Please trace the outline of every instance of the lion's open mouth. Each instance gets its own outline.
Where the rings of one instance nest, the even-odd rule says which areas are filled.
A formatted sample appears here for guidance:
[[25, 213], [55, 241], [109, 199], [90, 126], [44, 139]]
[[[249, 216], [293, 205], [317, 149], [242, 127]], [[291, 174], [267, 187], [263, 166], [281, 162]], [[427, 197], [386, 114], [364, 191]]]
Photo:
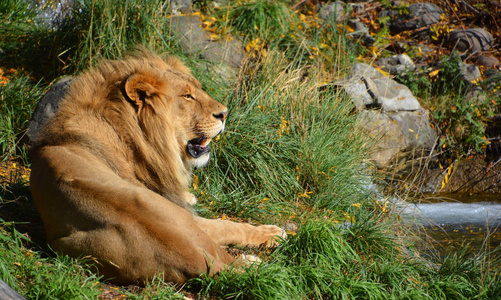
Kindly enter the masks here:
[[211, 140], [210, 138], [199, 137], [188, 141], [187, 146], [187, 153], [194, 158], [197, 158], [205, 154], [210, 152], [211, 148], [210, 148], [209, 144]]

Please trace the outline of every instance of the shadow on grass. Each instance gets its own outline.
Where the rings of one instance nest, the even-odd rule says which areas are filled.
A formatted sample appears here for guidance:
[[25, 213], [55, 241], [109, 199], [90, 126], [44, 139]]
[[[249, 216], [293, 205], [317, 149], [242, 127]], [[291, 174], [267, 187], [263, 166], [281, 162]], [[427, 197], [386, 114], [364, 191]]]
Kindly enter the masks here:
[[17, 169], [5, 171], [4, 166], [13, 162], [4, 162], [2, 168], [0, 178], [0, 219], [4, 226], [8, 224], [14, 226], [15, 230], [23, 234], [28, 236], [31, 243], [25, 246], [34, 250], [44, 250], [41, 252], [51, 252], [46, 245], [46, 239], [43, 225], [31, 196], [29, 185], [26, 179], [28, 175], [22, 170]]

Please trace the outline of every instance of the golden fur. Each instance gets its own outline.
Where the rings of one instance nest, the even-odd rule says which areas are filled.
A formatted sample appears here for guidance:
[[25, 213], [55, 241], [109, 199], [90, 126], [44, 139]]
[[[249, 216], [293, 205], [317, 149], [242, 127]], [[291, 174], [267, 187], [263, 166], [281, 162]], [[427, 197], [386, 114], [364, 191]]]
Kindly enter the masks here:
[[284, 230], [272, 225], [254, 226], [222, 220], [203, 219], [193, 214], [190, 207], [196, 200], [188, 189], [193, 167], [199, 167], [207, 163], [210, 149], [207, 144], [224, 129], [227, 109], [204, 92], [200, 84], [180, 61], [171, 57], [164, 60], [146, 50], [141, 50], [118, 61], [106, 61], [74, 80], [57, 113], [45, 127], [31, 153], [32, 168], [31, 187], [33, 197], [44, 224], [48, 241], [53, 249], [72, 256], [88, 256], [94, 259], [99, 273], [118, 283], [141, 283], [160, 273], [167, 281], [180, 283], [206, 272], [212, 275], [236, 260], [221, 247], [228, 244], [252, 245], [272, 244], [275, 236], [284, 236]]

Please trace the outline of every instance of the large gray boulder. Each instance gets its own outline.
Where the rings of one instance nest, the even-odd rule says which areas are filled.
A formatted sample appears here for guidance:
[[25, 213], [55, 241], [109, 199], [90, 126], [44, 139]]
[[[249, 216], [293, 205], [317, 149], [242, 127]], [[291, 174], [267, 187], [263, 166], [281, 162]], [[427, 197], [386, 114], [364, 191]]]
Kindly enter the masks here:
[[30, 148], [36, 140], [42, 128], [54, 115], [59, 108], [60, 103], [66, 94], [73, 78], [69, 76], [61, 79], [53, 84], [49, 90], [37, 104], [30, 120], [26, 134], [23, 138], [22, 143], [26, 144]]
[[171, 16], [168, 20], [168, 27], [170, 25], [171, 35], [175, 37], [184, 52], [192, 56], [204, 59], [212, 63], [215, 71], [226, 80], [231, 82], [238, 73], [238, 69], [242, 66], [243, 61], [245, 57], [241, 40], [234, 38], [233, 39], [213, 40], [203, 29], [200, 17], [192, 15], [184, 15], [180, 16]]
[[437, 135], [430, 123], [429, 114], [419, 103], [406, 86], [396, 82], [378, 70], [366, 64], [355, 64], [352, 68], [352, 74], [349, 78], [333, 83], [350, 96], [358, 112], [358, 122], [361, 129], [374, 139], [374, 143], [370, 157], [378, 166], [386, 167], [409, 156], [416, 157], [427, 155], [436, 143]]
[[338, 81], [334, 84], [344, 89], [351, 97], [358, 111], [366, 109], [382, 109], [383, 112], [414, 111], [420, 109], [421, 107], [418, 101], [407, 87], [385, 76], [378, 70], [366, 64], [356, 63], [352, 69], [352, 76], [348, 79]]
[[374, 63], [383, 70], [387, 72], [391, 75], [398, 75], [403, 73], [407, 71], [411, 71], [415, 69], [415, 64], [409, 56], [405, 54], [394, 55], [389, 57], [383, 58]]

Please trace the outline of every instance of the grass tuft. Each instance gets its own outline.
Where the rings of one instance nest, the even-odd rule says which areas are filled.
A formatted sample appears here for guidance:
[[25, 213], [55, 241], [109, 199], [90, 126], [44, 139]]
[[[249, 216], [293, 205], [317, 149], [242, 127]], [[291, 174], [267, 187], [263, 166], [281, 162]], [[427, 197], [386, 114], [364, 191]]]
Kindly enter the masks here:
[[18, 146], [19, 141], [22, 137], [26, 129], [35, 105], [45, 92], [45, 88], [40, 84], [33, 84], [31, 79], [25, 75], [14, 75], [14, 77], [7, 83], [0, 87], [0, 145], [2, 152], [1, 160], [5, 160], [18, 152], [24, 153], [22, 148]]
[[99, 282], [97, 277], [89, 273], [86, 268], [82, 267], [84, 261], [70, 258], [66, 256], [58, 256], [54, 258], [43, 258], [40, 253], [35, 252], [23, 246], [30, 243], [29, 239], [17, 231], [11, 223], [2, 222], [0, 230], [0, 279], [2, 280], [29, 299], [96, 299], [100, 292], [98, 285]]

